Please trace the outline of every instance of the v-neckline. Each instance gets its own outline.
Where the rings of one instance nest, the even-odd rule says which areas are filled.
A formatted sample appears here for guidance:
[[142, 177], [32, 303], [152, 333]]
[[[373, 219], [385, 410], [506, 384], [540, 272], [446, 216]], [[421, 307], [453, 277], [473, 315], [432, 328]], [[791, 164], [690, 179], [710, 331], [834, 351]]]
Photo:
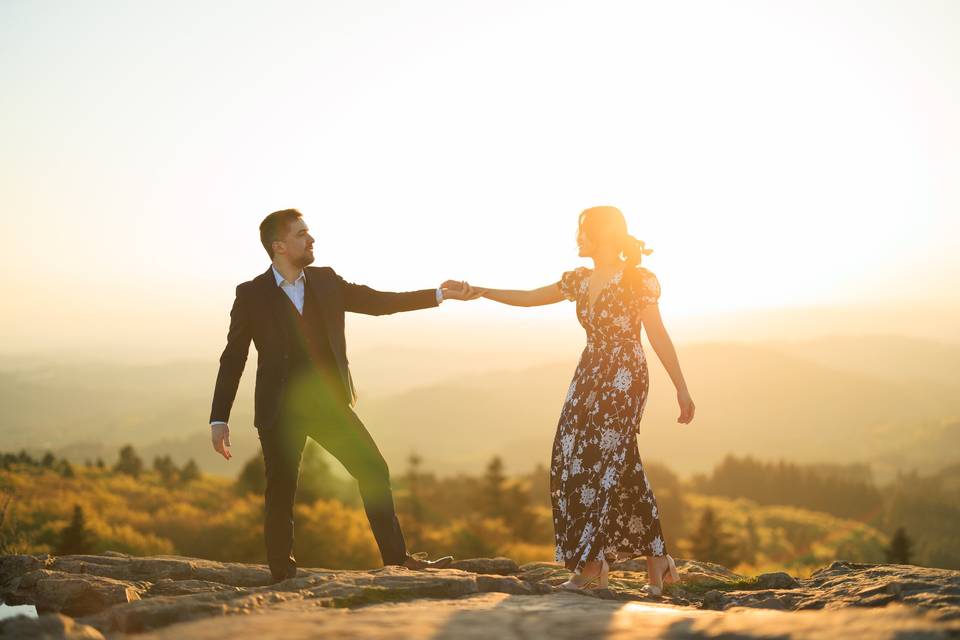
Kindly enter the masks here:
[[595, 298], [591, 300], [590, 296], [591, 282], [595, 269], [589, 269], [587, 292], [587, 306], [588, 312], [592, 315], [595, 306], [606, 289], [619, 274], [621, 278], [623, 273], [627, 267], [621, 267], [600, 286]]

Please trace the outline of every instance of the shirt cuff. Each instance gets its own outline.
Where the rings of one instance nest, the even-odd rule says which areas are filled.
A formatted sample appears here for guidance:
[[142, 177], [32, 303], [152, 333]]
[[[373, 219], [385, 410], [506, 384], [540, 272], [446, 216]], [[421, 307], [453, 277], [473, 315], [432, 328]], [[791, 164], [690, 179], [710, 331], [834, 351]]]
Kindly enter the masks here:
[[215, 425], [221, 424], [225, 425], [228, 423], [221, 421], [212, 421], [210, 424], [211, 428], [212, 427]]
[[441, 287], [438, 287], [435, 292], [436, 296], [437, 303], [438, 305], [444, 300], [443, 296], [442, 289]]

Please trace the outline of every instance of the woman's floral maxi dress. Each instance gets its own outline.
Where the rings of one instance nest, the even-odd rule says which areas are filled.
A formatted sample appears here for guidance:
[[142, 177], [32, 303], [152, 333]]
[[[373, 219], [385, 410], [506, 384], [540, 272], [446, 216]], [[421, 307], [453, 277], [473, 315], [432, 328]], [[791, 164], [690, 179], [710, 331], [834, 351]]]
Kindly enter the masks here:
[[642, 267], [629, 267], [637, 273], [618, 272], [599, 292], [591, 309], [589, 298], [590, 269], [581, 267], [563, 274], [558, 285], [567, 299], [576, 301], [577, 318], [587, 332], [587, 344], [581, 356], [563, 406], [552, 451], [551, 492], [556, 543], [556, 560], [571, 570], [580, 570], [584, 563], [606, 556], [610, 561], [619, 556], [660, 556], [666, 553], [656, 501], [639, 456], [637, 434], [648, 394], [648, 368], [641, 344], [639, 311], [647, 304], [656, 303], [661, 291], [655, 274]]

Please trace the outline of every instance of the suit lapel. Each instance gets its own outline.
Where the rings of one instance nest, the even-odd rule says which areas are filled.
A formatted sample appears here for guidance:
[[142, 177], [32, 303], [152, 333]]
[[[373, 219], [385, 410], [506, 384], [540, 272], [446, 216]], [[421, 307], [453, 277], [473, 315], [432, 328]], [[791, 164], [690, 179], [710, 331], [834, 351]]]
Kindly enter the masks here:
[[315, 300], [319, 306], [318, 312], [324, 314], [325, 319], [330, 306], [325, 302], [329, 299], [328, 290], [328, 283], [324, 282], [320, 276], [318, 270], [311, 270], [308, 274], [305, 270], [306, 278], [306, 286], [310, 288], [313, 294]]
[[282, 333], [286, 336], [286, 331], [285, 310], [283, 306], [286, 295], [277, 284], [271, 265], [260, 277], [261, 281], [260, 286], [261, 291], [266, 307], [270, 310], [275, 322]]
[[329, 294], [329, 282], [320, 277], [321, 270], [311, 270], [306, 276], [306, 286], [310, 288], [316, 305], [315, 311], [320, 314], [324, 321], [325, 329], [335, 355], [337, 354], [333, 344], [332, 326], [336, 326], [332, 323], [331, 313], [332, 311], [331, 306], [328, 302], [331, 297]]
[[343, 326], [335, 321], [335, 315], [343, 310], [335, 310], [330, 301], [336, 298], [331, 290], [333, 284], [331, 279], [321, 277], [322, 270], [313, 268], [307, 275], [307, 285], [313, 294], [317, 309], [316, 310], [323, 319], [328, 340], [334, 357], [338, 365], [338, 371], [347, 393], [349, 406], [355, 406], [357, 395], [343, 346], [339, 350], [336, 345], [334, 326]]

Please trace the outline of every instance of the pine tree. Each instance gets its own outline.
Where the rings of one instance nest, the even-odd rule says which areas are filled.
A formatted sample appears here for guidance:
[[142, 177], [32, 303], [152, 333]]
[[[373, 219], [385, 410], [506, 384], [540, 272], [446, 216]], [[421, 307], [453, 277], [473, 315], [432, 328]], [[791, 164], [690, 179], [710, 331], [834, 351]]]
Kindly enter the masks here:
[[118, 460], [114, 467], [115, 472], [127, 474], [132, 476], [138, 478], [143, 469], [143, 461], [136, 453], [134, 449], [131, 445], [126, 445], [120, 450]]
[[695, 559], [716, 563], [729, 568], [736, 565], [739, 561], [735, 552], [735, 547], [730, 540], [730, 536], [724, 531], [712, 508], [708, 507], [703, 512], [696, 531], [692, 537], [692, 552]]
[[47, 451], [43, 457], [41, 461], [41, 465], [46, 468], [52, 468], [56, 462], [56, 458], [52, 452]]
[[296, 500], [299, 504], [312, 504], [319, 499], [336, 499], [341, 484], [334, 475], [327, 457], [322, 448], [310, 439], [305, 446], [301, 458], [300, 472]]
[[420, 471], [422, 460], [416, 453], [412, 453], [408, 458], [409, 468], [407, 474], [407, 481], [409, 493], [409, 509], [410, 515], [415, 522], [422, 523], [424, 512], [422, 500], [420, 495], [421, 489], [420, 484], [421, 476]]
[[95, 538], [92, 532], [86, 528], [84, 513], [81, 505], [75, 505], [72, 519], [69, 525], [62, 530], [59, 541], [54, 554], [63, 555], [88, 554], [94, 552]]
[[173, 485], [177, 478], [179, 471], [169, 455], [155, 457], [153, 463], [153, 468], [159, 475], [163, 484], [168, 487]]
[[760, 540], [753, 517], [748, 515], [747, 519], [744, 526], [745, 536], [742, 540], [741, 549], [739, 554], [741, 561], [751, 563], [756, 562], [756, 557], [760, 547]]
[[200, 470], [196, 462], [191, 457], [180, 471], [180, 481], [183, 483], [188, 483], [200, 478], [201, 474]]
[[265, 467], [263, 459], [262, 450], [258, 450], [257, 454], [249, 459], [245, 464], [238, 475], [234, 488], [237, 494], [242, 496], [251, 493], [258, 495], [264, 495], [266, 485], [265, 474]]
[[912, 553], [913, 542], [903, 527], [899, 527], [895, 532], [891, 539], [890, 544], [885, 550], [885, 552], [888, 562], [899, 564], [910, 564]]
[[405, 477], [407, 488], [407, 497], [406, 504], [407, 518], [405, 522], [405, 527], [412, 547], [421, 545], [424, 514], [423, 499], [422, 501], [421, 473], [420, 468], [423, 460], [415, 453], [411, 453], [408, 459], [409, 466]]
[[9, 555], [23, 552], [18, 550], [19, 549], [24, 537], [22, 532], [17, 525], [11, 506], [16, 496], [12, 493], [8, 494], [4, 492], [0, 494], [0, 555]]
[[484, 514], [492, 517], [505, 516], [505, 505], [506, 479], [503, 462], [499, 456], [495, 456], [488, 465], [482, 483], [482, 488], [480, 497]]

